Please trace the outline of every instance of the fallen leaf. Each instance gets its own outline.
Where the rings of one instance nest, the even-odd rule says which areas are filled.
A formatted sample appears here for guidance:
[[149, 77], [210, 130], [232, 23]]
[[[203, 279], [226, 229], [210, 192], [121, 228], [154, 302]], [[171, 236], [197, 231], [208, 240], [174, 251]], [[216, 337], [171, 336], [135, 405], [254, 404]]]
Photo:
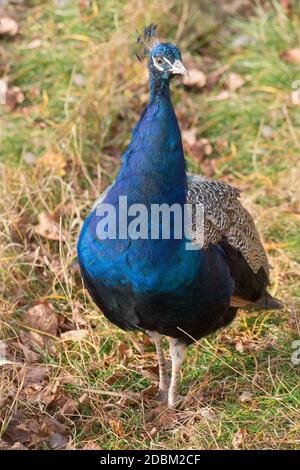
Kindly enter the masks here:
[[183, 141], [190, 145], [190, 146], [195, 144], [196, 142], [196, 134], [197, 130], [196, 128], [192, 128], [192, 129], [182, 131], [182, 137]]
[[127, 343], [121, 342], [120, 341], [118, 348], [119, 353], [121, 357], [125, 364], [133, 355], [133, 352], [131, 346], [130, 347]]
[[152, 430], [154, 425], [156, 429], [166, 429], [171, 428], [175, 426], [178, 418], [176, 410], [168, 408], [165, 404], [159, 404], [157, 407], [147, 410], [145, 414], [145, 419], [146, 423], [151, 423], [151, 428]]
[[233, 438], [232, 443], [233, 447], [235, 450], [243, 446], [247, 433], [246, 429], [239, 429], [235, 434]]
[[234, 91], [240, 88], [244, 85], [245, 81], [242, 76], [237, 73], [231, 72], [225, 82], [226, 87], [231, 91]]
[[86, 83], [86, 81], [85, 77], [81, 74], [78, 73], [74, 75], [73, 80], [75, 85], [79, 87], [83, 87]]
[[14, 36], [18, 33], [19, 29], [18, 23], [12, 18], [8, 16], [4, 16], [0, 18], [0, 35]]
[[50, 447], [53, 449], [60, 449], [68, 444], [69, 440], [70, 439], [66, 436], [64, 436], [56, 432], [54, 432], [51, 436], [48, 442]]
[[[7, 71], [8, 73], [8, 59], [7, 55], [5, 51], [1, 46], [0, 49], [0, 74], [5, 74]], [[1, 83], [1, 79], [0, 81]]]
[[20, 346], [23, 352], [25, 358], [28, 363], [31, 363], [36, 362], [40, 359], [40, 355], [37, 353], [33, 351], [28, 347], [21, 343], [20, 342]]
[[64, 238], [63, 234], [64, 232], [61, 233], [59, 224], [57, 218], [50, 214], [46, 212], [43, 212], [38, 215], [38, 225], [35, 226], [35, 232], [39, 235], [47, 239], [52, 240], [56, 240], [56, 241], [60, 240], [60, 235]]
[[288, 12], [290, 9], [291, 5], [290, 0], [280, 0], [280, 3], [284, 10], [286, 10]]
[[203, 88], [205, 86], [206, 82], [206, 77], [204, 73], [200, 70], [196, 69], [190, 69], [189, 72], [189, 76], [184, 76], [183, 80], [183, 84], [186, 86], [191, 87]]
[[47, 375], [47, 369], [46, 367], [38, 366], [30, 367], [26, 366], [22, 372], [23, 375], [24, 373], [24, 385], [39, 384], [43, 383]]
[[31, 308], [24, 314], [23, 319], [24, 323], [33, 328], [50, 334], [56, 337], [58, 325], [57, 318], [53, 310], [52, 305], [47, 302], [43, 302], [36, 305]]
[[85, 405], [89, 403], [90, 401], [90, 399], [88, 393], [85, 392], [84, 394], [79, 397], [78, 401], [81, 405]]
[[268, 125], [264, 125], [261, 130], [262, 135], [266, 138], [268, 139], [272, 139], [274, 138], [276, 134], [274, 130], [271, 126]]
[[6, 104], [6, 100], [7, 86], [7, 81], [3, 79], [0, 79], [0, 104], [2, 105]]
[[223, 90], [217, 95], [216, 95], [212, 98], [214, 101], [218, 101], [227, 100], [230, 96], [230, 94], [228, 90]]
[[141, 355], [143, 355], [145, 351], [144, 344], [140, 341], [139, 341], [134, 338], [130, 337], [130, 341], [132, 342], [133, 346], [137, 352]]
[[300, 103], [300, 92], [298, 88], [297, 90], [293, 90], [291, 93], [291, 103], [294, 105], [299, 105]]
[[46, 169], [50, 171], [59, 176], [64, 176], [65, 174], [66, 160], [65, 156], [59, 153], [49, 150], [42, 157], [37, 160], [37, 166], [43, 169], [43, 170]]
[[90, 442], [86, 444], [82, 447], [82, 450], [103, 450], [103, 448], [101, 446], [94, 442]]
[[244, 343], [243, 345], [242, 341], [236, 341], [235, 346], [236, 351], [241, 352], [239, 353], [243, 353], [245, 348], [244, 347]]
[[239, 397], [239, 400], [242, 402], [248, 402], [252, 401], [253, 394], [252, 393], [248, 391], [244, 391]]
[[61, 334], [61, 339], [64, 341], [79, 341], [88, 336], [89, 332], [90, 331], [82, 329], [80, 330], [72, 330], [65, 332]]
[[284, 52], [281, 56], [282, 59], [290, 63], [300, 65], [300, 48], [291, 48]]
[[[64, 418], [67, 415], [73, 415], [78, 413], [76, 401], [70, 397], [69, 397], [60, 409], [58, 415], [55, 416], [57, 417], [59, 416]], [[61, 421], [60, 418], [59, 421]]]
[[37, 158], [38, 157], [34, 154], [30, 152], [25, 152], [23, 155], [23, 159], [28, 165], [32, 165], [36, 162]]
[[41, 47], [42, 43], [42, 41], [40, 39], [36, 38], [37, 39], [33, 39], [28, 45], [27, 43], [26, 49], [35, 49]]
[[109, 422], [109, 424], [113, 431], [116, 435], [120, 436], [124, 435], [124, 429], [122, 424], [120, 420], [110, 419]]
[[183, 141], [188, 145], [188, 149], [191, 155], [199, 162], [203, 160], [205, 156], [211, 155], [213, 149], [212, 146], [207, 138], [202, 138], [198, 140], [196, 138], [196, 128], [191, 128], [193, 129], [183, 131], [182, 134]]
[[23, 92], [20, 87], [14, 86], [12, 87], [7, 87], [6, 92], [4, 99], [4, 104], [8, 107], [10, 111], [12, 111], [20, 104], [24, 101], [25, 97]]
[[221, 136], [216, 139], [216, 147], [219, 153], [223, 152], [227, 147], [228, 149], [228, 141], [223, 137]]
[[209, 177], [213, 176], [216, 172], [217, 167], [216, 160], [214, 159], [208, 159], [204, 160], [201, 166], [202, 168], [203, 173], [208, 177]]
[[11, 450], [28, 450], [28, 448], [24, 446], [21, 442], [17, 442], [14, 444], [8, 449]]
[[247, 35], [243, 35], [243, 34], [241, 35], [237, 35], [233, 41], [232, 44], [233, 48], [238, 50], [254, 42], [254, 41], [253, 37]]
[[215, 413], [211, 408], [207, 407], [203, 407], [199, 409], [198, 408], [198, 413], [204, 418], [209, 421], [216, 421], [217, 418]]

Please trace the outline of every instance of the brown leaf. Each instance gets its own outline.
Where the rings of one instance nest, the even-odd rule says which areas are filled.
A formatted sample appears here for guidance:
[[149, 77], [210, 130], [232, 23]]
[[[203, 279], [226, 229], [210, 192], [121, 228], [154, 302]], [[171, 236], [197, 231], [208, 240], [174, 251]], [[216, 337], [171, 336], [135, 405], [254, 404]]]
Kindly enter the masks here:
[[220, 101], [227, 100], [230, 96], [230, 94], [228, 90], [222, 90], [218, 95], [214, 96], [213, 100], [214, 99], [216, 101]]
[[36, 49], [40, 47], [41, 47], [42, 43], [42, 41], [40, 39], [36, 38], [34, 39], [28, 44], [27, 45], [25, 48], [28, 49]]
[[131, 337], [130, 340], [132, 343], [135, 350], [141, 355], [143, 355], [145, 351], [144, 344], [140, 341], [136, 340], [136, 339]]
[[69, 440], [70, 439], [66, 436], [61, 435], [60, 433], [54, 432], [51, 436], [48, 442], [50, 447], [53, 449], [60, 449], [64, 447], [68, 444]]
[[21, 343], [20, 342], [20, 346], [23, 352], [25, 358], [28, 363], [31, 363], [36, 362], [40, 359], [40, 355], [37, 353], [33, 351], [28, 347]]
[[196, 135], [197, 129], [195, 128], [190, 128], [192, 129], [184, 130], [182, 132], [182, 138], [184, 142], [191, 146], [195, 144], [197, 139], [196, 140]]
[[239, 353], [243, 353], [245, 348], [244, 349], [244, 345], [242, 341], [236, 341], [235, 346], [236, 351], [241, 352]]
[[201, 166], [202, 168], [203, 173], [208, 177], [209, 177], [213, 176], [216, 172], [217, 167], [216, 160], [214, 159], [208, 159], [204, 160]]
[[131, 347], [126, 343], [122, 342], [120, 342], [118, 348], [119, 353], [121, 357], [125, 364], [133, 355], [133, 352]]
[[120, 420], [112, 419], [110, 419], [109, 422], [109, 424], [113, 431], [116, 435], [120, 436], [124, 435], [124, 429], [122, 424]]
[[67, 331], [61, 334], [61, 339], [64, 341], [80, 341], [87, 336], [88, 336], [89, 332], [88, 330], [83, 329], [81, 330], [73, 330]]
[[61, 176], [65, 175], [66, 160], [65, 156], [56, 152], [49, 150], [38, 160], [37, 161], [37, 166], [44, 169], [48, 170], [59, 176]]
[[4, 80], [0, 80], [0, 98], [2, 102], [2, 104], [4, 104], [8, 107], [10, 111], [12, 111], [20, 104], [24, 101], [25, 97], [23, 92], [20, 88], [16, 86], [12, 87], [8, 87], [5, 81]]
[[77, 413], [77, 405], [75, 400], [71, 398], [68, 398], [65, 403], [60, 410], [61, 414], [71, 415]]
[[78, 402], [83, 405], [89, 404], [90, 400], [88, 393], [85, 392], [84, 394], [79, 397]]
[[250, 402], [252, 401], [253, 393], [252, 393], [248, 391], [244, 391], [239, 397], [239, 400], [242, 402]]
[[290, 63], [300, 65], [300, 48], [291, 48], [284, 52], [281, 56], [282, 59]]
[[[5, 74], [8, 70], [8, 66], [7, 68], [8, 63], [8, 59], [7, 55], [5, 51], [1, 46], [0, 49], [0, 74]], [[1, 79], [0, 81], [1, 83]]]
[[40, 384], [43, 383], [47, 375], [47, 369], [48, 368], [39, 366], [29, 367], [26, 366], [23, 371], [24, 375], [24, 385], [36, 384]]
[[216, 139], [216, 147], [219, 153], [223, 152], [228, 146], [228, 141], [223, 137], [221, 136]]
[[280, 3], [284, 10], [286, 10], [288, 12], [290, 10], [291, 6], [290, 0], [280, 0]]
[[103, 448], [101, 446], [94, 442], [89, 442], [85, 444], [82, 448], [82, 450], [103, 450]]
[[261, 130], [262, 135], [266, 138], [269, 139], [274, 139], [276, 134], [274, 130], [271, 126], [267, 125], [264, 125]]
[[[38, 219], [39, 223], [35, 227], [35, 232], [39, 235], [47, 239], [52, 240], [60, 240], [60, 226], [58, 221], [57, 218], [50, 214], [45, 212], [43, 212], [39, 214]], [[63, 234], [63, 230], [61, 234], [62, 238], [64, 238]]]
[[184, 85], [189, 87], [193, 87], [202, 88], [205, 86], [206, 82], [206, 77], [204, 73], [200, 70], [196, 69], [190, 69], [189, 72], [189, 76], [184, 76], [183, 81]]
[[241, 75], [237, 73], [231, 72], [225, 82], [226, 87], [231, 91], [234, 91], [240, 88], [244, 85], [245, 81]]
[[166, 429], [174, 427], [176, 424], [177, 418], [177, 414], [176, 410], [170, 409], [164, 404], [159, 404], [158, 406], [149, 410], [145, 413], [145, 417], [146, 423], [151, 423], [151, 429], [153, 429], [153, 424], [156, 429]]
[[50, 334], [56, 337], [57, 333], [58, 324], [56, 315], [54, 314], [52, 305], [47, 302], [43, 302], [38, 304], [34, 306], [25, 313], [23, 317], [23, 321], [28, 325], [33, 328]]
[[11, 450], [28, 450], [28, 448], [24, 446], [21, 442], [17, 442], [14, 444], [8, 449]]
[[233, 438], [232, 443], [234, 449], [237, 449], [243, 446], [247, 433], [246, 429], [239, 429], [235, 434]]
[[0, 35], [14, 36], [18, 33], [19, 27], [17, 21], [12, 18], [8, 16], [3, 16], [1, 17], [0, 18]]
[[207, 407], [203, 407], [198, 410], [198, 411], [200, 415], [204, 418], [209, 421], [216, 421], [217, 418], [215, 413], [211, 408]]

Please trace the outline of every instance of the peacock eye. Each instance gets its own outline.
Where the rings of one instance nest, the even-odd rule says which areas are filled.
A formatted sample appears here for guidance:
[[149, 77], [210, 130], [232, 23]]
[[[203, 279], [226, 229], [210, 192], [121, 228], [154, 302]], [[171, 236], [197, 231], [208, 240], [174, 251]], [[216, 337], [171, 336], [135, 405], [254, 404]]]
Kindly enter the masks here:
[[158, 65], [162, 65], [164, 62], [162, 58], [158, 57], [157, 59], [156, 57], [156, 61]]

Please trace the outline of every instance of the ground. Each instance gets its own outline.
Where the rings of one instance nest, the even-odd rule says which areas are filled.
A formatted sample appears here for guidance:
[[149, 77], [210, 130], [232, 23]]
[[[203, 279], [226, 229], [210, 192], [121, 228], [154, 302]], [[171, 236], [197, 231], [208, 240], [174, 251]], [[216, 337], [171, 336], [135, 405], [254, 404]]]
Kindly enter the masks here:
[[[1, 385], [0, 408], [1, 448], [138, 449], [299, 449], [299, 361], [298, 357], [300, 274], [300, 194], [299, 189], [300, 111], [297, 81], [300, 77], [300, 9], [297, 1], [265, 2], [255, 9], [249, 1], [214, 2], [194, 1], [89, 1], [23, 2], [0, 2], [7, 15], [13, 15], [19, 27], [18, 34], [0, 36], [0, 84], [8, 80], [7, 104], [1, 106], [0, 123], [1, 219], [0, 252], [1, 260], [0, 363]], [[185, 151], [190, 171], [226, 181], [242, 190], [244, 204], [251, 210], [265, 244], [272, 267], [270, 292], [284, 303], [284, 311], [241, 312], [231, 326], [191, 347], [183, 370], [181, 392], [187, 395], [183, 410], [169, 411], [155, 401], [157, 371], [154, 347], [145, 336], [121, 331], [110, 324], [96, 308], [83, 288], [76, 258], [76, 240], [83, 220], [96, 197], [115, 177], [132, 128], [147, 101], [146, 63], [137, 61], [136, 32], [151, 21], [158, 22], [160, 35], [179, 44], [191, 76], [190, 82], [174, 82], [173, 97], [183, 136]]]

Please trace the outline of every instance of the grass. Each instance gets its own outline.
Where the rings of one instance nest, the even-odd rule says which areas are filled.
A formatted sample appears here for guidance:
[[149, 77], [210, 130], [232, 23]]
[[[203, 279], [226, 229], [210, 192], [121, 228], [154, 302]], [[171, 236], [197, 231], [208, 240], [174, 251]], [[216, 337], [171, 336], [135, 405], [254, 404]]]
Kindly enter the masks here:
[[[1, 209], [1, 333], [10, 362], [1, 365], [0, 432], [3, 447], [19, 441], [29, 448], [59, 447], [49, 439], [55, 430], [61, 437], [61, 444], [67, 448], [140, 449], [229, 449], [234, 447], [237, 433], [242, 433], [241, 449], [299, 449], [299, 365], [292, 364], [293, 342], [299, 338], [300, 257], [299, 140], [300, 110], [290, 99], [292, 81], [299, 79], [299, 67], [282, 60], [282, 53], [299, 43], [300, 10], [295, 1], [287, 15], [277, 2], [239, 14], [229, 15], [215, 3], [209, 8], [202, 2], [190, 2], [188, 12], [182, 2], [157, 0], [150, 6], [141, 0], [133, 3], [117, 1], [82, 2], [80, 7], [71, 2], [59, 7], [53, 2], [31, 2], [30, 7], [20, 11], [21, 35], [13, 40], [0, 40], [8, 60], [7, 73], [11, 86], [19, 86], [25, 94], [25, 101], [14, 110], [3, 109], [0, 115]], [[183, 373], [182, 391], [190, 396], [184, 412], [171, 413], [155, 404], [151, 396], [156, 382], [154, 349], [144, 336], [124, 333], [107, 322], [90, 300], [83, 288], [76, 264], [76, 240], [82, 221], [98, 194], [117, 174], [121, 154], [130, 140], [130, 131], [144, 106], [147, 87], [145, 67], [135, 59], [135, 31], [151, 20], [159, 23], [162, 37], [178, 38], [183, 55], [189, 51], [208, 77], [223, 66], [227, 67], [214, 87], [197, 90], [174, 83], [173, 94], [182, 129], [196, 128], [197, 136], [206, 137], [212, 145], [212, 154], [200, 163], [186, 147], [187, 160], [192, 171], [206, 172], [208, 162], [214, 162], [213, 177], [227, 181], [243, 190], [243, 200], [254, 216], [273, 266], [271, 292], [285, 302], [285, 309], [279, 312], [241, 313], [231, 326], [190, 349]], [[88, 334], [79, 341], [36, 331], [23, 320], [29, 309], [43, 301], [51, 305], [59, 326], [59, 333], [83, 328]], [[41, 212], [51, 213], [60, 234], [57, 241], [38, 235], [36, 228]], [[231, 71], [240, 74], [246, 83], [224, 100], [217, 99]], [[29, 381], [28, 369], [45, 367], [45, 375], [38, 381]], [[271, 126], [274, 131], [272, 138], [266, 136], [264, 126]], [[251, 398], [243, 403], [240, 398], [243, 392], [251, 392]], [[38, 355], [33, 361], [24, 344]], [[26, 437], [17, 430], [20, 422], [26, 431]], [[220, 137], [227, 143], [222, 148], [218, 144]], [[40, 42], [34, 49], [30, 46], [37, 38]]]

